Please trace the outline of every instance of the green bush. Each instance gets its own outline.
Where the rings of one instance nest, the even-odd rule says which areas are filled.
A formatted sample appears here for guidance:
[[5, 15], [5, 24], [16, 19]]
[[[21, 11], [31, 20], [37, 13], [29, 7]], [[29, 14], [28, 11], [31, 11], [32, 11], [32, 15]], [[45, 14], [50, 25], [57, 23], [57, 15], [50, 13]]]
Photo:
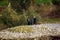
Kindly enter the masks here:
[[[9, 0], [9, 1], [11, 4], [11, 6], [17, 13], [20, 13], [24, 10], [22, 9], [27, 10], [29, 8], [31, 1], [32, 0]], [[15, 9], [16, 9], [17, 10], [15, 10]]]
[[50, 5], [51, 0], [35, 0], [35, 3], [38, 4], [45, 4]]
[[[17, 13], [13, 12], [14, 10], [12, 10], [10, 9], [9, 11], [7, 8], [6, 10], [3, 12], [3, 14], [2, 14], [2, 20], [5, 25], [9, 26], [9, 27], [13, 27], [13, 26], [19, 26], [19, 25], [27, 25], [27, 17], [29, 16], [30, 18], [33, 19], [33, 16], [36, 16], [37, 19], [37, 23], [40, 20], [39, 15], [35, 11], [34, 12], [27, 11], [26, 13], [25, 12], [22, 14], [19, 15]], [[10, 10], [11, 10], [11, 11]]]
[[20, 21], [19, 19], [20, 23], [18, 24], [22, 25], [26, 25], [27, 23], [27, 16], [23, 15], [20, 15]]
[[2, 19], [5, 25], [10, 26], [12, 26], [11, 22], [12, 23], [11, 21], [11, 17], [9, 12], [5, 11], [2, 15]]
[[7, 10], [6, 9], [2, 15], [2, 20], [4, 24], [10, 27], [14, 26], [25, 25], [28, 23], [26, 21], [27, 17], [26, 16], [22, 14], [23, 15], [18, 15], [12, 12], [10, 12]]
[[60, 6], [60, 0], [52, 0], [52, 2], [53, 4], [58, 6], [59, 4]]
[[8, 1], [0, 1], [0, 6], [7, 6], [8, 5]]

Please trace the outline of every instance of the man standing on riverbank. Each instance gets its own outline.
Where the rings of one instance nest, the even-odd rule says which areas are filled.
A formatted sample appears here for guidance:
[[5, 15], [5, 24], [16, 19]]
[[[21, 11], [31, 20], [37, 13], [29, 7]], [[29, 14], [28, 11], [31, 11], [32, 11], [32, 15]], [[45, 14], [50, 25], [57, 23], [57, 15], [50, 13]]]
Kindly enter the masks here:
[[30, 18], [28, 16], [27, 21], [27, 25], [32, 25], [32, 22]]
[[36, 24], [37, 22], [36, 16], [34, 16], [33, 20], [33, 24]]

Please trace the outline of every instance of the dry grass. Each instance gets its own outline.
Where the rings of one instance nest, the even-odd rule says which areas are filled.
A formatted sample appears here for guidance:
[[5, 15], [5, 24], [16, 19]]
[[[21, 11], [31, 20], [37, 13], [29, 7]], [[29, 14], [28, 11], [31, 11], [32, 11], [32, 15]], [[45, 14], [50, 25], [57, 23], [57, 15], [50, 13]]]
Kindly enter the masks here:
[[23, 27], [17, 27], [6, 29], [9, 31], [13, 32], [17, 32], [22, 33], [20, 32], [25, 33], [29, 33], [33, 32], [33, 28], [31, 27], [25, 26], [21, 26]]

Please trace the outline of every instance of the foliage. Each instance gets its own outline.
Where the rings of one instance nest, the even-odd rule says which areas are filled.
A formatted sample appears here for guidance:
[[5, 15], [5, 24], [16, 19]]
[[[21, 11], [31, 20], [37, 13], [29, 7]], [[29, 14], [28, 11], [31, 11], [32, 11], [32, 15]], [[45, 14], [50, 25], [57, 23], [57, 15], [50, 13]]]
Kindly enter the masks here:
[[19, 24], [22, 25], [26, 25], [27, 24], [27, 20], [26, 16], [22, 15], [19, 15]]
[[23, 11], [24, 8], [25, 10], [29, 8], [28, 7], [30, 6], [31, 1], [29, 0], [9, 0], [9, 2], [10, 2], [13, 9], [17, 9], [15, 11], [19, 13]]
[[36, 0], [34, 1], [38, 4], [48, 4], [49, 5], [50, 4], [51, 0]]
[[12, 26], [11, 21], [11, 17], [9, 12], [5, 11], [2, 15], [2, 19], [5, 25]]
[[24, 25], [28, 23], [26, 21], [27, 19], [25, 15], [17, 15], [17, 14], [10, 11], [10, 12], [7, 10], [6, 9], [2, 15], [2, 20], [4, 24], [10, 27], [15, 26]]
[[33, 17], [36, 16], [38, 22], [40, 20], [39, 15], [34, 12], [27, 11], [26, 14], [24, 11], [24, 14], [18, 15], [18, 14], [13, 12], [13, 10], [8, 11], [7, 8], [2, 15], [2, 20], [5, 25], [12, 27], [13, 26], [26, 25], [27, 23], [27, 17], [29, 16], [32, 20], [33, 22]]
[[52, 0], [52, 3], [55, 5], [60, 5], [60, 0]]
[[3, 1], [1, 0], [0, 2], [0, 6], [7, 6], [8, 5], [8, 1], [6, 0], [7, 1]]

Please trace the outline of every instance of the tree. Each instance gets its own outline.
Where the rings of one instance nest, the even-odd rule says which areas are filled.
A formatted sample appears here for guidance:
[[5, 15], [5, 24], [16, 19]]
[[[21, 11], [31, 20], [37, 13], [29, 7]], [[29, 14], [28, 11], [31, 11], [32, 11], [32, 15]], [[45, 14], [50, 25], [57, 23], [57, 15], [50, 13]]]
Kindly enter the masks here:
[[29, 8], [31, 1], [32, 0], [9, 0], [9, 2], [10, 2], [13, 9], [17, 12], [18, 12], [18, 13], [23, 11], [23, 9], [26, 10]]
[[[60, 0], [52, 0], [52, 4], [53, 4], [55, 8], [52, 12], [51, 14], [52, 16], [50, 17], [54, 16], [52, 17], [59, 18], [60, 18]], [[54, 15], [52, 15], [52, 14], [53, 14]]]
[[59, 6], [60, 4], [60, 0], [52, 0], [53, 5], [55, 5]]
[[7, 6], [8, 4], [8, 0], [0, 0], [0, 6]]

